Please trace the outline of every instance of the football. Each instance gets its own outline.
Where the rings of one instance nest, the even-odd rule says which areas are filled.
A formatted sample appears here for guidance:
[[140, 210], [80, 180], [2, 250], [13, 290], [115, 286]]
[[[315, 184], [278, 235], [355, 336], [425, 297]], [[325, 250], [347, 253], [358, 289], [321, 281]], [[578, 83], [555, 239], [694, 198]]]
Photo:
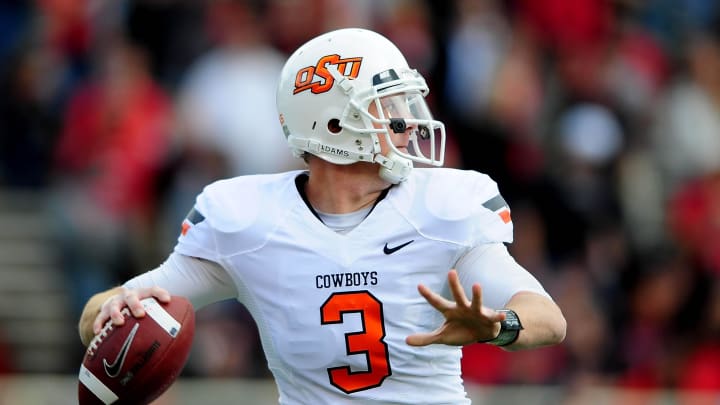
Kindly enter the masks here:
[[189, 356], [195, 329], [195, 314], [191, 303], [184, 297], [172, 296], [169, 303], [161, 303], [151, 297], [141, 300], [147, 314], [141, 318], [134, 318], [127, 307], [122, 310], [126, 320], [123, 325], [117, 326], [108, 321], [100, 333], [93, 338], [84, 355], [79, 374], [78, 397], [80, 405], [109, 404], [148, 404], [165, 392], [181, 373]]

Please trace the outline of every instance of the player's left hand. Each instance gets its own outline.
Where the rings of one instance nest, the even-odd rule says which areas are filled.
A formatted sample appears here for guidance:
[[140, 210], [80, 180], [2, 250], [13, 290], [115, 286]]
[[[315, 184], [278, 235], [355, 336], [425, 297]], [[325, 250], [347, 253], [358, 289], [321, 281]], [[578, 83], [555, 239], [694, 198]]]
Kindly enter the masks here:
[[411, 335], [406, 338], [406, 344], [413, 346], [424, 346], [432, 344], [442, 344], [460, 346], [474, 343], [496, 337], [500, 329], [500, 322], [505, 318], [504, 314], [482, 305], [481, 285], [475, 283], [472, 287], [472, 301], [468, 300], [459, 279], [457, 272], [453, 268], [448, 275], [448, 283], [455, 302], [449, 300], [434, 292], [422, 284], [418, 286], [419, 293], [437, 310], [443, 314], [445, 321], [438, 329], [429, 333], [420, 333]]

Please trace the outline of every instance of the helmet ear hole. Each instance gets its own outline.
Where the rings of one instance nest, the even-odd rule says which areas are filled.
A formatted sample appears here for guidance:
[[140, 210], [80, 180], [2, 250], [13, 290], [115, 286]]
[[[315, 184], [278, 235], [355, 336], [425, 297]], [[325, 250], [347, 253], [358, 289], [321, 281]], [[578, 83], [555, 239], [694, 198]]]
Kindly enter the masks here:
[[342, 127], [340, 126], [340, 122], [338, 119], [334, 118], [328, 121], [327, 126], [329, 132], [335, 134], [336, 134], [342, 131]]

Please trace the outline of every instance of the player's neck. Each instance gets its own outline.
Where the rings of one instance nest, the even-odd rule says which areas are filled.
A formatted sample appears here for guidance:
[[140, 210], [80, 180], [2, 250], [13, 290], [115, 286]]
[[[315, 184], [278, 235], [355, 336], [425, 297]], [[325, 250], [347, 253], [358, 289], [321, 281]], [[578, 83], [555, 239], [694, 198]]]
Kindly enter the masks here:
[[317, 210], [328, 213], [338, 214], [354, 212], [373, 205], [383, 192], [390, 184], [382, 180], [378, 174], [379, 167], [375, 164], [367, 163], [358, 163], [346, 166], [336, 165], [315, 159], [310, 165], [310, 175], [305, 190], [306, 195], [311, 205]]

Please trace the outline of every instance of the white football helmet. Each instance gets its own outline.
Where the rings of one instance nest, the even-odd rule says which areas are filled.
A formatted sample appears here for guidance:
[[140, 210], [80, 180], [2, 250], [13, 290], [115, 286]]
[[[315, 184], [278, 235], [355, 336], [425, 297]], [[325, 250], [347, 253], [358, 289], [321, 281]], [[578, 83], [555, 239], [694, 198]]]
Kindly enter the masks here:
[[[395, 45], [386, 38], [374, 32], [363, 29], [352, 28], [333, 31], [317, 37], [304, 44], [290, 56], [282, 71], [277, 92], [277, 103], [281, 124], [290, 147], [297, 157], [307, 152], [335, 164], [351, 164], [357, 162], [373, 162], [380, 165], [380, 177], [392, 183], [399, 183], [407, 178], [415, 162], [442, 167], [445, 147], [445, 128], [443, 123], [433, 119], [424, 99], [429, 90], [423, 77], [415, 70], [409, 68], [406, 59]], [[409, 131], [410, 139], [407, 148], [397, 148], [391, 140], [390, 131], [401, 133]], [[379, 137], [384, 137], [390, 150], [385, 155], [381, 154]]]

